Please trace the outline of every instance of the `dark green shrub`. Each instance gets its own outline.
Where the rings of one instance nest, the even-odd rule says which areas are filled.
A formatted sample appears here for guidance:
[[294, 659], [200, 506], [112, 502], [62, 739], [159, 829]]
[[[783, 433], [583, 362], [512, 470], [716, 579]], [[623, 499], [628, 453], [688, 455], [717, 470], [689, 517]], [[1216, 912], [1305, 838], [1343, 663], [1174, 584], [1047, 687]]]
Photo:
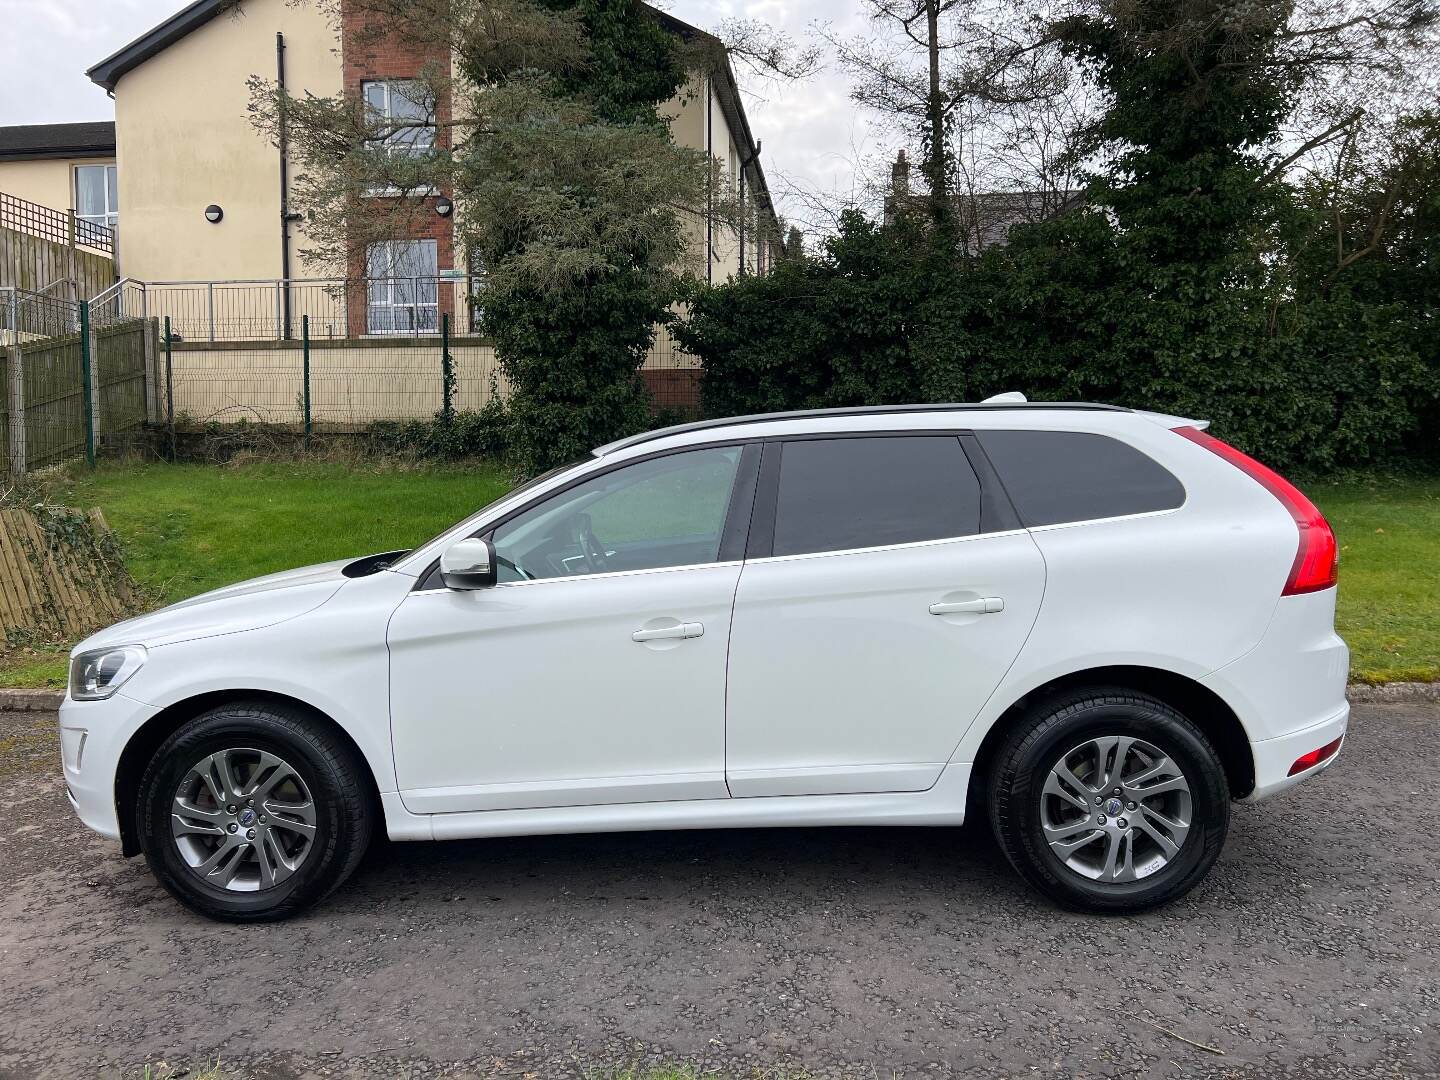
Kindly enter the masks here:
[[511, 441], [511, 417], [503, 401], [496, 396], [479, 411], [457, 411], [448, 420], [442, 413], [429, 420], [376, 422], [366, 430], [363, 437], [367, 447], [372, 452], [389, 455], [413, 454], [426, 459], [453, 460], [472, 457], [508, 458]]

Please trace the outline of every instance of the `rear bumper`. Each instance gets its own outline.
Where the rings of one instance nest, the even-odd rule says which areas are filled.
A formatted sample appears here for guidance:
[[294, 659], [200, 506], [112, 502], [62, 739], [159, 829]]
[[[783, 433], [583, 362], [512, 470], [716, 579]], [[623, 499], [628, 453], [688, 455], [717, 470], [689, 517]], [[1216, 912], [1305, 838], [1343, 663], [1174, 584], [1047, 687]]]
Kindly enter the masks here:
[[1328, 761], [1293, 777], [1287, 773], [1298, 758], [1345, 735], [1350, 711], [1345, 695], [1349, 663], [1349, 650], [1333, 630], [1336, 589], [1280, 598], [1264, 637], [1252, 651], [1200, 680], [1230, 706], [1245, 728], [1255, 767], [1255, 788], [1244, 796], [1247, 802], [1267, 798], [1323, 770]]
[[1337, 713], [1319, 723], [1277, 738], [1251, 743], [1256, 775], [1255, 787], [1242, 801], [1255, 802], [1286, 790], [1322, 772], [1338, 759], [1340, 750], [1324, 761], [1296, 775], [1289, 775], [1290, 768], [1302, 756], [1345, 736], [1348, 728], [1349, 708], [1347, 703]]

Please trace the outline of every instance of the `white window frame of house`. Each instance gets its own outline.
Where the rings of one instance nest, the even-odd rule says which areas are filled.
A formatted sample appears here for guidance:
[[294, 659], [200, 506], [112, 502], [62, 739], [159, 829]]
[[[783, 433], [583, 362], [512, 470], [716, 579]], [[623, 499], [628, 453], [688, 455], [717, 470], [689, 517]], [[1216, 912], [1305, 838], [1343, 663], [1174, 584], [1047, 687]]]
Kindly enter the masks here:
[[[366, 334], [377, 336], [417, 336], [438, 334], [440, 327], [438, 253], [438, 243], [435, 239], [419, 238], [376, 242], [368, 246], [366, 254]], [[424, 272], [416, 273], [417, 265], [406, 257], [417, 253]], [[402, 312], [409, 314], [402, 320], [399, 316]]]
[[[417, 99], [418, 95], [406, 95], [402, 88], [420, 85], [415, 79], [392, 78], [361, 81], [361, 99], [370, 119], [395, 125], [383, 138], [372, 144], [383, 146], [390, 157], [422, 157], [433, 152], [437, 142], [437, 124], [435, 116], [428, 105]], [[423, 117], [397, 117], [395, 111], [396, 98], [423, 112]], [[369, 193], [373, 195], [399, 194], [399, 190], [391, 187], [377, 187]], [[378, 103], [372, 100], [372, 90], [380, 91]], [[435, 194], [434, 188], [426, 188], [419, 194]], [[397, 124], [397, 119], [410, 122]]]
[[[72, 191], [77, 221], [105, 227], [113, 231], [118, 228], [118, 174], [116, 163], [102, 164], [79, 164], [72, 167]], [[100, 212], [82, 212], [82, 195], [81, 174], [85, 170], [100, 170], [103, 177], [102, 190], [104, 207]], [[80, 242], [85, 243], [84, 227], [78, 225]]]

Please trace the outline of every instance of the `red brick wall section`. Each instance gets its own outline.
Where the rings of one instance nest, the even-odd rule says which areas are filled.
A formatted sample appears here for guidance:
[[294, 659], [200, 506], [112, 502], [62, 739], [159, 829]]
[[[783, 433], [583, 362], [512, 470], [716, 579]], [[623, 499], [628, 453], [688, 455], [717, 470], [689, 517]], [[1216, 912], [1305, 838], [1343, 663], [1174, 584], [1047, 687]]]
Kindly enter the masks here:
[[[371, 15], [342, 0], [341, 23], [341, 54], [344, 92], [358, 101], [364, 81], [414, 78], [429, 61], [449, 66], [451, 57], [446, 49], [421, 46], [396, 32], [365, 33]], [[433, 239], [437, 241], [437, 265], [440, 270], [454, 269], [453, 220], [433, 213], [434, 197], [424, 201], [431, 212], [423, 216], [421, 223], [407, 235], [396, 239]], [[364, 334], [366, 329], [366, 297], [364, 288], [350, 288], [347, 302], [349, 329], [352, 335]], [[441, 147], [449, 146], [451, 109], [449, 100], [441, 100], [437, 105], [437, 142]], [[349, 272], [352, 281], [363, 277], [366, 271], [365, 253], [361, 249], [350, 253]], [[440, 310], [453, 316], [454, 288], [441, 287], [439, 297]]]
[[675, 409], [688, 413], [697, 412], [700, 402], [700, 383], [702, 371], [692, 368], [674, 369], [641, 369], [640, 376], [650, 394], [652, 410]]

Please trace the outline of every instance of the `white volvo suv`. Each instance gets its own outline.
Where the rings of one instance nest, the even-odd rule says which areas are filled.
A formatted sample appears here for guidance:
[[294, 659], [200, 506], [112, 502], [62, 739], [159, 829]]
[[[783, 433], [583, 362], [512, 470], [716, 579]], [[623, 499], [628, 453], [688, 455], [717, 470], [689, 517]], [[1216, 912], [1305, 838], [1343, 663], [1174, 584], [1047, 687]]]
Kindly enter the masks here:
[[958, 826], [970, 812], [988, 819], [1011, 863], [1035, 886], [1062, 904], [1102, 912], [1136, 911], [1182, 895], [1210, 870], [1227, 832], [1230, 799], [1264, 799], [1330, 765], [1347, 730], [1347, 647], [1333, 632], [1337, 546], [1326, 520], [1293, 485], [1184, 419], [1103, 406], [1004, 402], [784, 413], [681, 425], [600, 447], [591, 458], [533, 480], [419, 548], [276, 574], [207, 594], [100, 632], [76, 648], [60, 718], [65, 782], [83, 823], [147, 858], [159, 882], [195, 911], [232, 921], [283, 918], [325, 897], [353, 871], [377, 827], [396, 840], [679, 828], [861, 825]]

